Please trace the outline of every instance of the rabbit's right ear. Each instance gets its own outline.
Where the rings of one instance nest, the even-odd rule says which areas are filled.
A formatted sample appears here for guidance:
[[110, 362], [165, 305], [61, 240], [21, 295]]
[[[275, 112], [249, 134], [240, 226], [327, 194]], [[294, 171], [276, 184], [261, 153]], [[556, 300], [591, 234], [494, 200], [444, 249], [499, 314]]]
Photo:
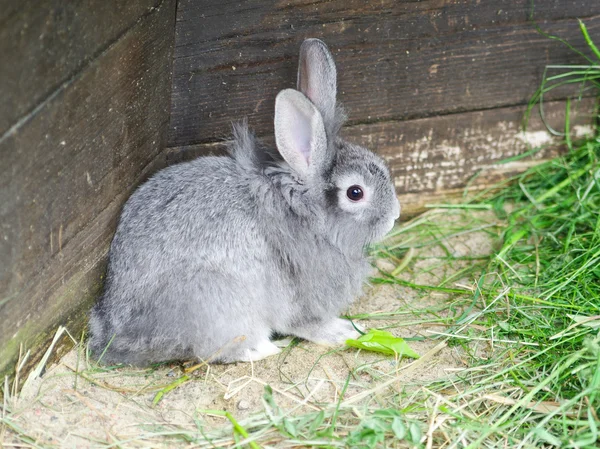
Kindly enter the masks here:
[[303, 94], [293, 89], [284, 89], [277, 95], [275, 103], [275, 118], [274, 123], [276, 144], [280, 153], [293, 170], [305, 179], [317, 174], [326, 166], [328, 156], [327, 139], [322, 116], [313, 103], [306, 98]]
[[301, 46], [300, 52], [297, 81], [297, 89], [309, 98], [321, 113], [324, 121], [327, 124], [333, 123], [336, 107], [337, 79], [337, 73], [335, 64], [332, 56], [325, 43], [318, 39], [312, 38], [304, 41]]

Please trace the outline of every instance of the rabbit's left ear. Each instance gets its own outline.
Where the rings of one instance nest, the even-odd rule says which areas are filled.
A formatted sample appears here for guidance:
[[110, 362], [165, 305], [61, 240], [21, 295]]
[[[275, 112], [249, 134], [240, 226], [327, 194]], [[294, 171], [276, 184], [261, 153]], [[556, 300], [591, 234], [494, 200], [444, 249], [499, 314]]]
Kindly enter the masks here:
[[317, 108], [321, 114], [324, 122], [327, 125], [333, 123], [336, 107], [337, 79], [337, 73], [335, 64], [332, 56], [325, 43], [318, 39], [306, 39], [301, 46], [300, 52], [297, 81], [297, 89], [305, 95]]
[[326, 164], [327, 156], [327, 139], [322, 117], [314, 104], [301, 93], [293, 89], [285, 89], [277, 95], [275, 103], [275, 121], [274, 119], [276, 145], [280, 153], [288, 164], [304, 179], [308, 178], [319, 173]]

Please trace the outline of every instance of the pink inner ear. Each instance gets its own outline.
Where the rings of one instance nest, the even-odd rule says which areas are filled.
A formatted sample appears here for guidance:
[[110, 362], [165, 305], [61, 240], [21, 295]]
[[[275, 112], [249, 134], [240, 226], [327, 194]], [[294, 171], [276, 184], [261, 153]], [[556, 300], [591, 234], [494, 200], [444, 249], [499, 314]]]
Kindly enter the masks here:
[[315, 90], [316, 89], [309, 87], [313, 85], [310, 82], [309, 76], [307, 74], [307, 85], [305, 94], [307, 98], [309, 98], [313, 104], [316, 104], [316, 100], [315, 95], [316, 94]]
[[301, 80], [301, 84], [299, 88], [304, 95], [314, 104], [316, 105], [318, 100], [315, 96], [317, 92], [316, 92], [314, 88], [314, 84], [311, 79], [311, 71], [309, 70], [309, 66], [308, 61], [304, 61], [303, 63]]

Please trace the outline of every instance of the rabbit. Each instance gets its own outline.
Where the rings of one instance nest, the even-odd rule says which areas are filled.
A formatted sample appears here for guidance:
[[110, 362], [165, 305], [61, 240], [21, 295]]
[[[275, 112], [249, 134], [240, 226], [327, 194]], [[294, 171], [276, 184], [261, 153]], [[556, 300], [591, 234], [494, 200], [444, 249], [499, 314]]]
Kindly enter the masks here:
[[243, 122], [233, 126], [233, 138], [228, 155], [203, 157], [165, 168], [141, 185], [124, 205], [110, 250], [104, 294], [91, 311], [89, 346], [93, 356], [105, 363], [122, 363], [142, 366], [163, 361], [194, 359], [222, 363], [258, 361], [281, 351], [270, 339], [274, 334], [295, 336], [324, 345], [339, 345], [359, 335], [351, 322], [338, 317], [361, 292], [370, 270], [365, 247], [388, 234], [401, 212], [388, 167], [382, 159], [365, 148], [345, 141], [338, 134], [346, 115], [336, 101], [336, 67], [328, 47], [318, 39], [306, 39], [301, 46], [296, 89], [281, 90], [275, 100], [274, 125], [276, 150], [264, 147]]

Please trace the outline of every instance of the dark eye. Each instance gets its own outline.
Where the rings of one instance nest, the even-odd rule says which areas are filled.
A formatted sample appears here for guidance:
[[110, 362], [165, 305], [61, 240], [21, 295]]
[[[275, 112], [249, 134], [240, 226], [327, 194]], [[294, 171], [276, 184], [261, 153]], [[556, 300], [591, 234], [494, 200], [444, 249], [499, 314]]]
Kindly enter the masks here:
[[354, 201], [358, 201], [362, 199], [364, 195], [362, 187], [358, 185], [354, 185], [350, 187], [349, 187], [347, 191], [347, 196], [350, 200]]

